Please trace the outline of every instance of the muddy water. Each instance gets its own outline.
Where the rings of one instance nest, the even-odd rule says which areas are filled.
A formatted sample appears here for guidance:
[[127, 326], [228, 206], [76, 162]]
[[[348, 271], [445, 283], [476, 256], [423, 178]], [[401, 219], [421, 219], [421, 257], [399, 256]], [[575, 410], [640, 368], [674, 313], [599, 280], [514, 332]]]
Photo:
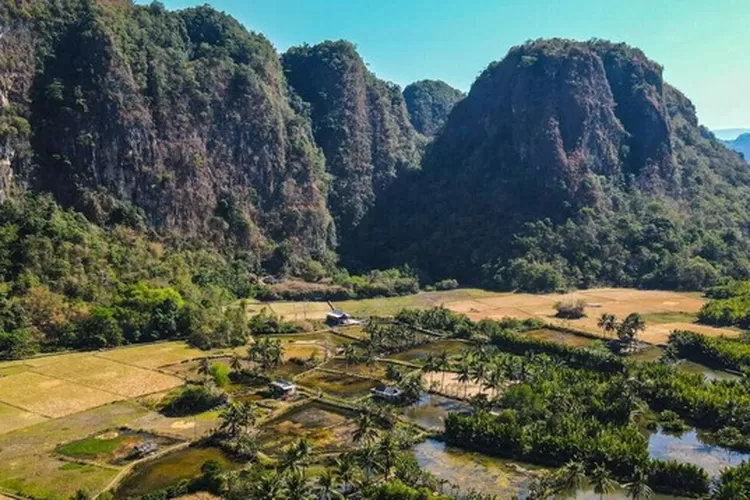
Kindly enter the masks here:
[[238, 466], [218, 448], [206, 447], [191, 447], [167, 455], [139, 466], [121, 485], [116, 491], [115, 498], [120, 499], [133, 498], [171, 486], [184, 479], [190, 479], [201, 475], [201, 468], [206, 461], [215, 460], [223, 467], [229, 469]]
[[448, 414], [453, 412], [460, 413], [470, 412], [472, 408], [470, 404], [457, 400], [441, 396], [423, 393], [418, 401], [405, 409], [404, 414], [407, 420], [420, 426], [426, 429], [444, 431], [444, 419]]
[[465, 350], [471, 349], [472, 344], [467, 343], [456, 340], [438, 340], [419, 346], [407, 350], [387, 357], [396, 360], [420, 364], [431, 354], [435, 355], [446, 352], [450, 355], [455, 355], [460, 353]]
[[[679, 369], [694, 373], [699, 373], [703, 375], [709, 380], [736, 380], [742, 378], [742, 376], [720, 370], [713, 369], [705, 365], [695, 362], [687, 360], [683, 360], [676, 365]], [[645, 349], [636, 354], [628, 356], [627, 359], [637, 361], [645, 362], [658, 361], [664, 352], [663, 348], [654, 346]]]

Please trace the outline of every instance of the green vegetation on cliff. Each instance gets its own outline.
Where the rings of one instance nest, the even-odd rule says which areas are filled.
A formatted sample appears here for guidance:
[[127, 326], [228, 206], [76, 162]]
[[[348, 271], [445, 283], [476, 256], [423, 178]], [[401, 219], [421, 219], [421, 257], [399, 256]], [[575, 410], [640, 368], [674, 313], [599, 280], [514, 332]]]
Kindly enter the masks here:
[[541, 40], [511, 49], [504, 60], [491, 64], [474, 84], [469, 95], [455, 106], [444, 128], [428, 149], [420, 172], [400, 178], [361, 224], [357, 237], [343, 243], [344, 260], [353, 267], [409, 265], [422, 272], [424, 282], [451, 277], [459, 281], [509, 289], [543, 291], [598, 284], [648, 287], [697, 289], [712, 284], [719, 275], [748, 276], [750, 172], [742, 161], [699, 125], [691, 102], [662, 80], [661, 68], [637, 49], [600, 41]]
[[435, 136], [441, 129], [454, 105], [465, 96], [462, 92], [439, 80], [421, 80], [405, 87], [403, 93], [411, 122], [416, 130], [422, 134], [429, 137]]

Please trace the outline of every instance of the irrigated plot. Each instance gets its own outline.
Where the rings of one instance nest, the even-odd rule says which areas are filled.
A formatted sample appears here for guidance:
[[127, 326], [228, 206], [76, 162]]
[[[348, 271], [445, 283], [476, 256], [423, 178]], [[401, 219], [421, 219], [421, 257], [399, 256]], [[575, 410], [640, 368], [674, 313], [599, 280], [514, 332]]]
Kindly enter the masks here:
[[92, 355], [76, 359], [75, 363], [61, 363], [40, 367], [36, 371], [45, 375], [66, 380], [113, 393], [129, 398], [138, 397], [147, 394], [167, 390], [182, 384], [183, 380], [177, 377], [150, 370], [129, 365]]
[[123, 397], [110, 392], [106, 392], [44, 375], [31, 372], [26, 372], [6, 377], [0, 378], [0, 401], [5, 403], [45, 417], [56, 418], [85, 410], [123, 399]]
[[424, 362], [430, 355], [437, 355], [446, 352], [449, 356], [460, 354], [462, 351], [471, 349], [472, 345], [468, 343], [457, 340], [438, 340], [414, 347], [405, 351], [391, 355], [385, 356], [389, 359], [419, 364]]
[[352, 376], [344, 374], [328, 372], [321, 370], [317, 370], [307, 374], [296, 380], [299, 384], [304, 386], [313, 390], [320, 390], [332, 396], [344, 398], [353, 398], [362, 397], [368, 394], [371, 388], [375, 387], [378, 383], [372, 380]]
[[386, 377], [388, 363], [383, 362], [377, 362], [370, 364], [363, 363], [353, 364], [349, 364], [343, 359], [335, 359], [330, 361], [323, 366], [326, 369], [333, 370], [378, 379], [382, 379]]
[[147, 368], [154, 368], [177, 363], [188, 360], [206, 356], [206, 352], [189, 346], [186, 342], [168, 342], [163, 343], [144, 345], [111, 350], [97, 354], [97, 356]]
[[46, 418], [29, 412], [0, 403], [0, 434], [27, 427], [45, 421]]

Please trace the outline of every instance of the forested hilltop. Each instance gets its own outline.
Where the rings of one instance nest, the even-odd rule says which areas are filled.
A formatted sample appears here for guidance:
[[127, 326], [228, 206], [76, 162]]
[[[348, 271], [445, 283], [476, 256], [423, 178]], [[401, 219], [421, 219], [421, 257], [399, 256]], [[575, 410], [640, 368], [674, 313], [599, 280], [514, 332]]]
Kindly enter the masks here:
[[492, 287], [538, 291], [603, 284], [664, 288], [698, 289], [712, 283], [720, 275], [748, 277], [750, 172], [737, 154], [728, 150], [698, 123], [693, 106], [685, 96], [662, 80], [662, 68], [637, 49], [603, 41], [579, 42], [558, 39], [534, 41], [512, 49], [503, 60], [491, 64], [476, 81], [467, 97], [456, 105], [442, 131], [428, 149], [420, 172], [399, 180], [364, 221], [356, 238], [346, 242], [343, 254], [351, 266], [378, 266], [408, 263], [421, 270], [428, 281], [448, 277]]
[[0, 351], [13, 354], [64, 347], [96, 347], [185, 335], [197, 336], [201, 345], [241, 343], [246, 330], [239, 317], [223, 312], [221, 306], [246, 297], [293, 298], [296, 289], [271, 290], [262, 282], [264, 274], [315, 282], [305, 298], [345, 298], [414, 292], [421, 284], [467, 284], [536, 291], [604, 284], [699, 290], [722, 276], [750, 279], [750, 171], [737, 154], [730, 151], [699, 125], [691, 102], [663, 81], [661, 67], [635, 48], [598, 41], [540, 40], [512, 49], [504, 60], [490, 64], [465, 98], [442, 83], [422, 81], [402, 90], [371, 73], [353, 45], [343, 40], [293, 48], [282, 56], [267, 39], [208, 6], [169, 12], [158, 2], [143, 7], [124, 0], [23, 1], [0, 4]]

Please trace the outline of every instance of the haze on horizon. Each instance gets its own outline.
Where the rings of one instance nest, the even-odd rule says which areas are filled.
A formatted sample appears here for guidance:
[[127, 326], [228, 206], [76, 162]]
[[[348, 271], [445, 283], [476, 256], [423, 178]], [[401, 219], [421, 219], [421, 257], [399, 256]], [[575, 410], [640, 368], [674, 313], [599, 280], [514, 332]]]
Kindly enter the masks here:
[[[750, 2], [743, 0], [659, 0], [564, 0], [560, 3], [549, 0], [528, 0], [524, 2], [473, 0], [414, 0], [409, 2], [354, 0], [211, 0], [210, 4], [234, 16], [250, 29], [263, 33], [281, 50], [306, 42], [312, 44], [328, 39], [345, 39], [354, 42], [376, 75], [404, 86], [418, 79], [441, 79], [462, 90], [468, 90], [478, 74], [491, 62], [502, 58], [512, 46], [537, 38], [561, 37], [585, 40], [595, 37], [624, 42], [643, 49], [648, 56], [665, 67], [665, 79], [688, 95], [696, 106], [702, 123], [713, 129], [750, 128], [750, 101], [746, 93], [750, 86], [750, 59], [746, 52], [750, 44]], [[206, 0], [164, 0], [167, 8], [182, 8], [202, 4]]]

